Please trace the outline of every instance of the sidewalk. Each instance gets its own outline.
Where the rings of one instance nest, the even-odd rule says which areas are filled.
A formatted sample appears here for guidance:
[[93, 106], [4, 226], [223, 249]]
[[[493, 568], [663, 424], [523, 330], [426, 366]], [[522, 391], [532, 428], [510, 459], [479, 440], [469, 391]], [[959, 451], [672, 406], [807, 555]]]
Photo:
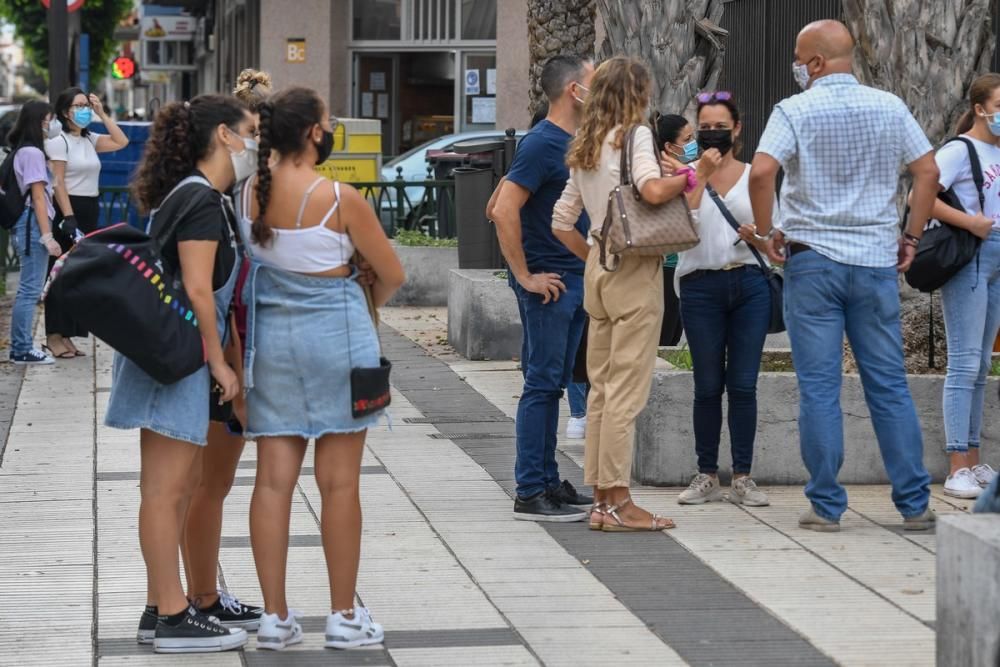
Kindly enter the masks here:
[[[255, 651], [182, 657], [156, 656], [133, 640], [144, 599], [145, 577], [136, 534], [138, 499], [138, 435], [103, 428], [100, 421], [108, 398], [111, 354], [106, 347], [83, 347], [90, 357], [27, 371], [0, 471], [0, 666], [83, 665], [519, 665], [932, 665], [934, 661], [934, 534], [903, 535], [886, 487], [853, 487], [842, 534], [815, 534], [796, 529], [796, 518], [805, 505], [800, 488], [771, 488], [772, 507], [752, 509], [721, 503], [689, 508], [676, 505], [677, 489], [637, 489], [638, 502], [677, 520], [678, 528], [665, 534], [615, 535], [589, 532], [584, 525], [541, 525], [512, 521], [513, 416], [520, 387], [520, 372], [512, 362], [469, 362], [454, 357], [440, 341], [441, 311], [386, 310], [383, 343], [394, 364], [393, 427], [372, 430], [363, 464], [362, 488], [365, 522], [359, 596], [388, 631], [385, 648], [344, 653], [322, 649], [323, 625], [329, 602], [317, 518], [320, 498], [309, 466], [303, 473], [293, 511], [288, 580], [290, 603], [305, 612], [306, 642], [281, 654]], [[223, 585], [247, 602], [261, 601], [249, 545], [247, 514], [255, 466], [253, 445], [247, 447], [227, 508], [220, 565]], [[562, 442], [560, 466], [573, 483], [581, 482], [582, 444]], [[941, 513], [962, 511], [935, 489], [934, 508]]]

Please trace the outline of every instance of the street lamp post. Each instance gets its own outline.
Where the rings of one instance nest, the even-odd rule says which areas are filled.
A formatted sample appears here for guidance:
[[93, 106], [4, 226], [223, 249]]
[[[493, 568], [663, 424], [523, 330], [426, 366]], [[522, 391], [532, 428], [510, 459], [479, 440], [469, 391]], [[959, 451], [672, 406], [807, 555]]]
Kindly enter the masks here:
[[54, 0], [49, 3], [48, 12], [49, 47], [49, 95], [51, 103], [55, 103], [57, 97], [61, 91], [68, 87], [69, 81], [68, 11], [67, 4], [64, 0]]

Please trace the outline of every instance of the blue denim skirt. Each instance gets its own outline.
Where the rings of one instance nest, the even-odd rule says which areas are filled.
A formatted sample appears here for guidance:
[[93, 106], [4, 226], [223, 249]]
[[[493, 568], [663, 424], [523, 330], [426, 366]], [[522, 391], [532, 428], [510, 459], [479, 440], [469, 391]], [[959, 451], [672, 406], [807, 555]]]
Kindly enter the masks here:
[[281, 270], [255, 262], [248, 277], [244, 295], [248, 308], [246, 356], [244, 374], [247, 391], [247, 438], [287, 436], [315, 439], [329, 434], [361, 432], [377, 424], [381, 412], [356, 420], [351, 413], [350, 372], [354, 367], [378, 367], [380, 355], [379, 343], [363, 292], [353, 276], [346, 278], [315, 277]]
[[[126, 430], [145, 429], [176, 440], [203, 446], [207, 444], [211, 375], [207, 365], [170, 386], [159, 383], [132, 362], [116, 352], [113, 364], [111, 394], [104, 422], [106, 426]], [[225, 285], [215, 292], [215, 300], [217, 323], [220, 339], [224, 336], [227, 318], [240, 266], [240, 259], [237, 255], [237, 261]]]

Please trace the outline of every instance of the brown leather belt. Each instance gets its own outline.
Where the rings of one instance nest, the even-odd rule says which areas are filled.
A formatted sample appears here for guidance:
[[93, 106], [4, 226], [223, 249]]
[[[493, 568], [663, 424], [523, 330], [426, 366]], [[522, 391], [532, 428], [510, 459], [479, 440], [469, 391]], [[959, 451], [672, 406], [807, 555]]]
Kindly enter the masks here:
[[788, 255], [790, 257], [796, 254], [807, 251], [812, 250], [812, 248], [805, 244], [794, 242], [792, 242], [787, 245]]

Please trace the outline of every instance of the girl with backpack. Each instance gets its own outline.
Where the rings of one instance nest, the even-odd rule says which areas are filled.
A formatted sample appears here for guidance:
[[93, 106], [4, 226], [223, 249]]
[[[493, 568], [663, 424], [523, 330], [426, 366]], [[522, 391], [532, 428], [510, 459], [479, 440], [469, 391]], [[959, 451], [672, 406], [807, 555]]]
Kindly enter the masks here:
[[[996, 476], [994, 469], [979, 458], [986, 381], [992, 365], [992, 350], [1000, 324], [1000, 201], [994, 191], [1000, 166], [1000, 74], [987, 74], [975, 80], [970, 89], [969, 108], [958, 123], [958, 138], [945, 144], [936, 154], [941, 191], [951, 191], [962, 210], [952, 208], [939, 199], [935, 202], [932, 218], [969, 231], [982, 240], [978, 254], [941, 288], [941, 301], [947, 336], [948, 361], [943, 400], [947, 452], [950, 459], [950, 472], [943, 489], [946, 495], [961, 498], [977, 498]], [[985, 182], [985, 196], [976, 182]], [[973, 173], [976, 161], [982, 176]]]
[[54, 217], [51, 178], [47, 168], [44, 147], [45, 137], [57, 135], [61, 128], [53, 117], [51, 105], [42, 101], [30, 101], [23, 106], [8, 140], [14, 151], [11, 157], [11, 176], [4, 179], [5, 190], [14, 189], [18, 197], [28, 198], [28, 203], [12, 228], [11, 240], [20, 260], [21, 267], [18, 288], [11, 314], [11, 335], [10, 360], [17, 365], [43, 365], [55, 363], [52, 358], [34, 346], [32, 336], [34, 315], [47, 273], [49, 257], [61, 255], [60, 245], [53, 237], [52, 221]]

